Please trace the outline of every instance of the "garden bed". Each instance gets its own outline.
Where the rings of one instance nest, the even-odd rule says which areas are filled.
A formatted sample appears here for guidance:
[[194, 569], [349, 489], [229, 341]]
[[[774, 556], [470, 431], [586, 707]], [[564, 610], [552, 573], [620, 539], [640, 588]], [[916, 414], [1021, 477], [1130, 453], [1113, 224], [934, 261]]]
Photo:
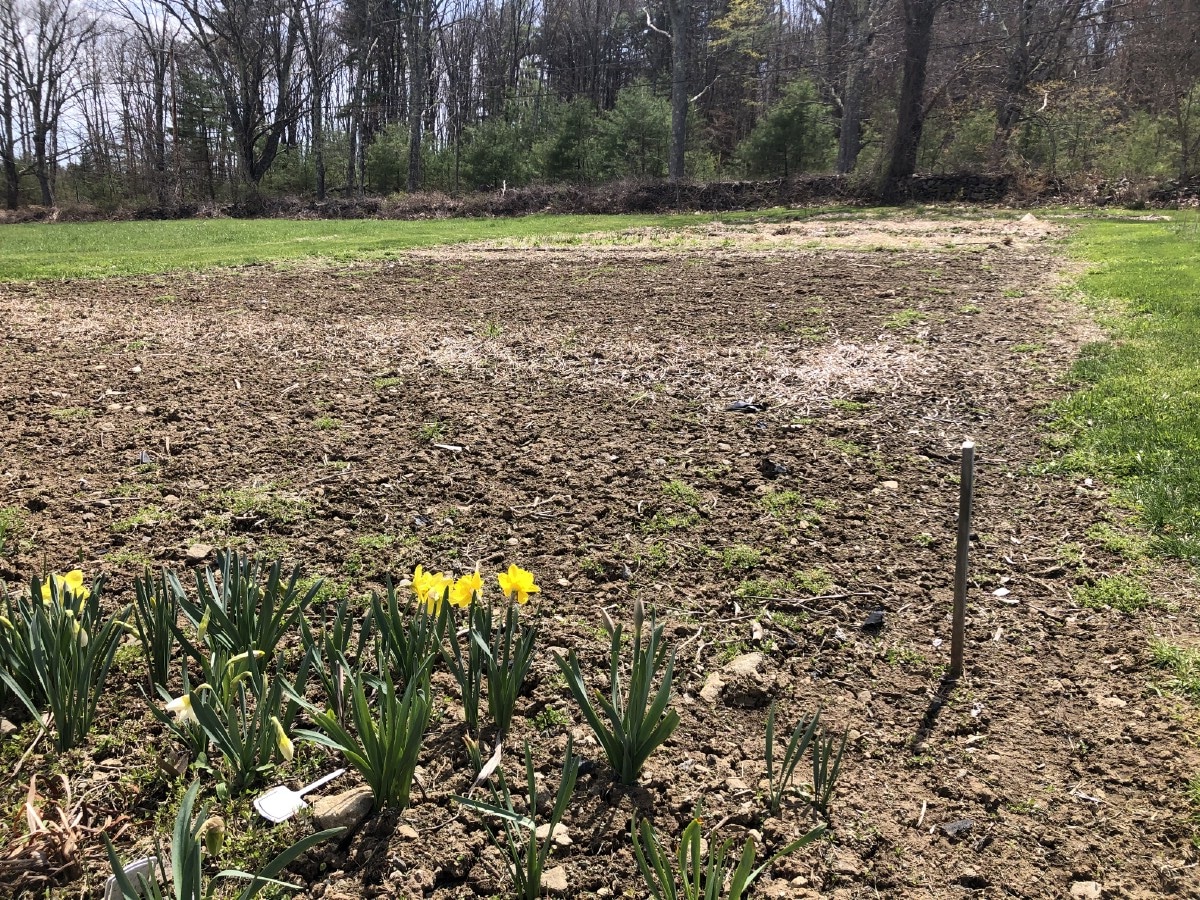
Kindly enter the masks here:
[[[1066, 392], [1059, 380], [1093, 330], [1059, 288], [1056, 234], [1036, 222], [871, 224], [868, 238], [781, 227], [699, 230], [684, 241], [647, 231], [577, 246], [486, 246], [412, 254], [388, 263], [240, 269], [134, 279], [0, 285], [0, 506], [7, 520], [0, 575], [11, 587], [44, 567], [107, 576], [106, 602], [125, 605], [142, 567], [194, 568], [224, 545], [283, 559], [326, 581], [310, 620], [422, 566], [464, 572], [479, 563], [496, 597], [494, 573], [516, 562], [537, 575], [538, 653], [509, 747], [526, 740], [553, 790], [569, 732], [586, 763], [565, 821], [573, 843], [556, 851], [572, 896], [643, 896], [628, 834], [634, 810], [676, 835], [703, 800], [705, 822], [776, 848], [813, 824], [801, 802], [769, 819], [758, 794], [767, 707], [773, 700], [787, 729], [820, 707], [823, 723], [850, 736], [826, 839], [784, 860], [758, 886], [766, 896], [956, 896], [983, 889], [1019, 897], [1064, 897], [1077, 882], [1099, 882], [1110, 897], [1181, 895], [1194, 885], [1197, 859], [1185, 788], [1198, 766], [1194, 709], [1153, 689], [1148, 636], [1194, 618], [1194, 592], [1184, 579], [1145, 563], [1120, 511], [1097, 484], [1052, 472], [1044, 405]], [[413, 805], [403, 817], [377, 816], [348, 837], [313, 850], [291, 870], [319, 897], [496, 895], [509, 881], [476, 816], [450, 801], [471, 784], [452, 682], [443, 672]], [[65, 776], [91, 824], [122, 823], [117, 849], [131, 859], [166, 837], [186, 781], [167, 779], [155, 761], [167, 738], [141, 697], [142, 662], [122, 650], [93, 733], [82, 749], [54, 755], [25, 717], [0, 753], [0, 845], [18, 849], [30, 776], [53, 798]], [[593, 677], [608, 657], [600, 610], [628, 623], [635, 596], [655, 609], [677, 654], [678, 729], [632, 789], [615, 783], [559, 676], [550, 649], [575, 648]], [[945, 691], [959, 446], [969, 436], [980, 448], [965, 679]], [[305, 821], [271, 830], [248, 809], [253, 792], [217, 802], [230, 831], [225, 864], [248, 864], [312, 829]], [[1111, 575], [1131, 575], [1151, 590], [1157, 604], [1132, 615], [1079, 605], [1080, 593]], [[341, 763], [321, 748], [299, 742], [295, 761], [262, 783], [301, 783]], [[57, 877], [65, 893], [98, 892], [109, 869], [93, 834], [83, 870]], [[51, 884], [31, 869], [30, 890]], [[860, 627], [883, 610], [882, 629]], [[740, 399], [761, 412], [728, 411]]]

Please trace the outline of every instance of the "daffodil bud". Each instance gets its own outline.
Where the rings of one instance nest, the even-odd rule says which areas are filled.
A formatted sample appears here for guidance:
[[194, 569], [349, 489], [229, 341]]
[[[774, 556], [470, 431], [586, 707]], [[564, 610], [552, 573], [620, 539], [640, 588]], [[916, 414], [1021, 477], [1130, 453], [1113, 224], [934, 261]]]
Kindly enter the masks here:
[[9, 629], [12, 630], [14, 627], [11, 621], [6, 617], [0, 615], [0, 624]]
[[615, 633], [615, 625], [607, 609], [601, 609], [603, 619], [602, 626], [610, 638], [611, 639]]
[[201, 829], [206, 850], [210, 855], [215, 856], [220, 853], [225, 839], [225, 824], [223, 818], [219, 816], [212, 816], [202, 824]]
[[640, 598], [635, 597], [634, 602], [633, 616], [634, 620], [634, 631], [635, 635], [640, 635], [644, 621], [644, 604]]
[[206, 609], [197, 628], [197, 635], [198, 643], [205, 644], [207, 632], [211, 619], [211, 610]]
[[284, 759], [289, 762], [293, 759], [294, 753], [294, 747], [293, 743], [287, 734], [278, 717], [272, 716], [271, 721], [274, 727], [276, 734], [277, 746]]

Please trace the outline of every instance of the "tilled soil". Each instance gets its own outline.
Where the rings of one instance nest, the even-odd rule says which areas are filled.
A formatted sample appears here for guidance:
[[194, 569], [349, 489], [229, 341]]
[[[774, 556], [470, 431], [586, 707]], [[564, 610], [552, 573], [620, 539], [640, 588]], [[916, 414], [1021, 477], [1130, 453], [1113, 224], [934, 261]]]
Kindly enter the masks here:
[[[705, 824], [776, 849], [813, 823], [801, 802], [767, 818], [760, 792], [766, 707], [777, 702], [783, 731], [814, 711], [849, 740], [826, 840], [778, 863], [758, 888], [770, 897], [934, 896], [1197, 896], [1197, 857], [1185, 786], [1200, 764], [1194, 708], [1156, 687], [1148, 637], [1196, 634], [1195, 593], [1189, 579], [1112, 553], [1095, 525], [1126, 526], [1103, 488], [1053, 471], [1043, 421], [1075, 352], [1095, 334], [1060, 286], [1053, 232], [1010, 225], [929, 223], [923, 247], [904, 224], [905, 250], [874, 235], [863, 248], [804, 249], [812, 233], [737, 246], [724, 232], [674, 251], [635, 235], [618, 247], [439, 250], [380, 265], [238, 270], [140, 279], [0, 286], [0, 505], [21, 511], [0, 567], [10, 585], [45, 567], [108, 574], [107, 597], [123, 604], [142, 565], [184, 568], [225, 544], [295, 561], [334, 585], [311, 615], [318, 621], [340, 591], [355, 597], [416, 566], [494, 572], [514, 561], [536, 572], [540, 654], [515, 727], [553, 790], [569, 731], [588, 761], [566, 821], [572, 843], [551, 858], [565, 869], [568, 896], [644, 896], [627, 834], [634, 810], [677, 834], [702, 800]], [[429, 737], [417, 801], [403, 819], [375, 818], [345, 841], [313, 852], [296, 870], [317, 897], [496, 895], [509, 881], [476, 818], [449, 800], [468, 786], [461, 726], [448, 700]], [[635, 595], [655, 609], [677, 651], [679, 728], [633, 789], [616, 785], [558, 677], [549, 649], [577, 648], [596, 684], [607, 654], [600, 609], [628, 622]], [[143, 706], [136, 660], [114, 675], [101, 724], [85, 749], [58, 758], [37, 747], [10, 778], [35, 731], [27, 722], [3, 754], [3, 838], [11, 848], [23, 832], [28, 777], [64, 773], [92, 815], [128, 824], [117, 845], [128, 859], [151, 847], [158, 808], [179, 792], [153, 771], [164, 737]], [[942, 683], [948, 655], [959, 445], [968, 437], [979, 445], [966, 675], [955, 687]], [[1076, 606], [1076, 586], [1141, 565], [1162, 605], [1132, 616]], [[58, 878], [66, 893], [98, 892], [108, 869], [93, 849], [86, 871]], [[242, 800], [224, 808], [240, 847], [264, 840]], [[301, 745], [304, 773], [329, 767], [318, 748]], [[728, 411], [740, 399], [761, 411]], [[883, 628], [861, 627], [878, 610]]]

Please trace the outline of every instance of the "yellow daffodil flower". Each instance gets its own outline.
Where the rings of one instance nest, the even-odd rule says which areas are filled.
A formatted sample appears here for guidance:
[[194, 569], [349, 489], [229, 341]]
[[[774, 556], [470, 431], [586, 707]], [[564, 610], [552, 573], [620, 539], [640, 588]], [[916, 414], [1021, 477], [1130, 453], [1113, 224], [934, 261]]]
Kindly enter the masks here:
[[41, 599], [46, 605], [52, 601], [54, 592], [51, 586], [52, 581], [57, 591], [60, 602], [65, 602], [69, 597], [81, 603], [90, 597], [90, 589], [85, 586], [82, 570], [72, 570], [65, 575], [51, 574], [41, 586]]
[[532, 573], [513, 564], [509, 568], [507, 573], [500, 573], [497, 577], [501, 590], [507, 598], [512, 598], [515, 594], [518, 604], [527, 604], [530, 594], [540, 593], [540, 587], [534, 583], [534, 577]]
[[83, 575], [82, 570], [72, 570], [65, 575], [59, 582], [59, 590], [61, 595], [64, 588], [74, 597], [79, 600], [86, 600], [90, 595], [90, 590], [84, 586]]
[[275, 729], [278, 749], [285, 760], [289, 762], [293, 759], [294, 753], [294, 747], [293, 743], [287, 734], [278, 717], [272, 716], [271, 721]]
[[483, 587], [482, 578], [477, 568], [474, 572], [462, 576], [454, 583], [449, 601], [452, 605], [462, 608], [468, 608], [473, 601], [481, 598]]
[[427, 572], [419, 564], [414, 571], [412, 578], [412, 585], [414, 593], [419, 601], [425, 604], [427, 612], [431, 614], [437, 613], [447, 593], [454, 583], [451, 577], [441, 572]]
[[0, 624], [11, 630], [14, 628], [12, 622], [6, 617], [0, 615]]
[[183, 725], [199, 724], [193, 708], [190, 694], [185, 694], [168, 702], [165, 708], [167, 712], [174, 715], [178, 724]]

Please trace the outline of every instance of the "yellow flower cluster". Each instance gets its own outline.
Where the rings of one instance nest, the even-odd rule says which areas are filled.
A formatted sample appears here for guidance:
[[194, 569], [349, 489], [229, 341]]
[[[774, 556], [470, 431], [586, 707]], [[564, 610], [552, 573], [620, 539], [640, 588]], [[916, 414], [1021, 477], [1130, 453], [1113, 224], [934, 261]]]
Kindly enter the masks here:
[[77, 601], [87, 600], [90, 596], [90, 589], [85, 586], [83, 574], [81, 570], [73, 570], [64, 575], [52, 574], [41, 586], [41, 600], [47, 604], [51, 602], [53, 595], [51, 581], [56, 588], [59, 598], [64, 601], [71, 598]]
[[[424, 603], [428, 613], [436, 613], [444, 601], [453, 606], [466, 609], [472, 602], [481, 601], [483, 593], [483, 579], [478, 569], [456, 579], [442, 572], [428, 572], [419, 564], [412, 575], [412, 588], [418, 601]], [[515, 565], [511, 565], [507, 571], [496, 575], [502, 593], [507, 599], [515, 598], [520, 605], [527, 603], [531, 594], [540, 592], [540, 587], [536, 584], [532, 573]]]

